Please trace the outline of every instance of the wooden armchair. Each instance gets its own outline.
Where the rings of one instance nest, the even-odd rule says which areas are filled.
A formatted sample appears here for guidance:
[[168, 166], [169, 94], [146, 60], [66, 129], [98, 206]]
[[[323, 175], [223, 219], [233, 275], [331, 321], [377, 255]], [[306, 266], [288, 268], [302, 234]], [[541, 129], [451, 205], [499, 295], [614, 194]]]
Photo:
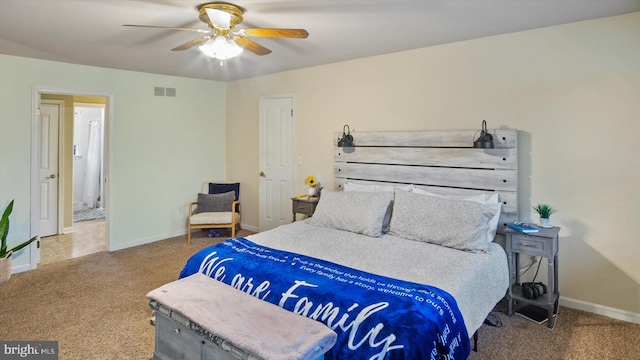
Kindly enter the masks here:
[[227, 228], [231, 229], [231, 237], [235, 237], [236, 227], [240, 230], [240, 220], [239, 183], [208, 183], [208, 194], [202, 193], [198, 193], [198, 201], [190, 203], [189, 210], [187, 237], [187, 243], [191, 244], [191, 233], [193, 229], [202, 229]]

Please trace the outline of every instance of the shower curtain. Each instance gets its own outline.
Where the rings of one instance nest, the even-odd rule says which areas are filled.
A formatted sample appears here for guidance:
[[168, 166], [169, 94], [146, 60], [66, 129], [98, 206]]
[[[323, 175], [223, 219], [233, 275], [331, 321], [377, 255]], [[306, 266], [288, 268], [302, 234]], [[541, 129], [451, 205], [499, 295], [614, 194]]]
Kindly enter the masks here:
[[88, 145], [86, 157], [85, 182], [83, 197], [83, 202], [90, 208], [96, 208], [101, 207], [102, 180], [102, 153], [103, 149], [102, 138], [102, 120], [90, 120]]

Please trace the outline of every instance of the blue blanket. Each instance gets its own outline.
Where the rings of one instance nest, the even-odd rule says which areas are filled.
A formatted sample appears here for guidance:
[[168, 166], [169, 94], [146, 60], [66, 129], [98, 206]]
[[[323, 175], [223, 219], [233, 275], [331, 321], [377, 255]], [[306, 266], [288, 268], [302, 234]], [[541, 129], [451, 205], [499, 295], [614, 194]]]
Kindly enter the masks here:
[[368, 359], [372, 360], [393, 359], [466, 359], [470, 351], [470, 342], [462, 316], [453, 297], [443, 290], [430, 286], [399, 280], [365, 272], [307, 256], [278, 250], [262, 246], [243, 238], [235, 238], [201, 250], [191, 257], [180, 274], [181, 278], [200, 272], [265, 301], [275, 304], [285, 309], [322, 322], [339, 334], [336, 345], [325, 355], [325, 359]]

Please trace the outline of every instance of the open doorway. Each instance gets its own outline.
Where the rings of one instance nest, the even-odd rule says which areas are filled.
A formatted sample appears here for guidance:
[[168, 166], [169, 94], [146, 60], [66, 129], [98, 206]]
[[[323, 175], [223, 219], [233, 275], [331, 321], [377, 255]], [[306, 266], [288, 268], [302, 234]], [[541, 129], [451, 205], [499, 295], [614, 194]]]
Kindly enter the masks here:
[[[108, 97], [73, 94], [49, 93], [41, 90], [39, 97], [41, 114], [40, 121], [49, 117], [43, 110], [50, 109], [43, 104], [58, 102], [61, 109], [58, 133], [46, 131], [46, 124], [42, 123], [39, 129], [40, 148], [55, 138], [59, 144], [57, 155], [57, 171], [50, 172], [57, 175], [57, 196], [46, 202], [40, 201], [40, 214], [50, 213], [47, 208], [56, 209], [56, 227], [47, 231], [42, 219], [39, 219], [41, 239], [39, 253], [35, 261], [42, 264], [51, 263], [108, 250], [107, 221], [107, 204], [104, 185], [106, 180], [105, 139], [107, 135], [108, 111]], [[34, 190], [32, 185], [33, 195], [43, 199], [42, 194], [37, 194], [42, 188]], [[45, 164], [44, 153], [40, 152], [40, 162]], [[40, 177], [46, 181], [50, 181], [40, 170]]]
[[104, 128], [105, 104], [74, 103], [73, 146], [73, 225], [79, 222], [105, 218], [105, 208], [103, 183], [101, 179], [103, 178]]

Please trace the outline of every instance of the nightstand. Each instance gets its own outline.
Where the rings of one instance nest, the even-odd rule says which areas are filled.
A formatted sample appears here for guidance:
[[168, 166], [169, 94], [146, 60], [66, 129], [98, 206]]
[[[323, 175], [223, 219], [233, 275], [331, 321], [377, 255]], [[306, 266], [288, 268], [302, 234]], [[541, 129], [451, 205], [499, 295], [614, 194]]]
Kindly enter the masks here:
[[[560, 229], [558, 226], [551, 228], [539, 228], [539, 231], [534, 233], [522, 233], [509, 228], [505, 229], [506, 241], [506, 250], [509, 268], [509, 287], [507, 296], [508, 304], [508, 314], [510, 317], [513, 313], [514, 302], [525, 304], [532, 304], [547, 309], [548, 319], [548, 327], [553, 329], [558, 307], [559, 294], [558, 285], [558, 236]], [[535, 299], [527, 299], [522, 294], [522, 287], [520, 282], [519, 259], [520, 254], [543, 257], [547, 258], [548, 266], [548, 272], [547, 293]]]
[[312, 216], [315, 210], [319, 200], [319, 198], [315, 197], [311, 197], [307, 199], [301, 199], [294, 197], [292, 200], [292, 205], [293, 219], [292, 223], [296, 221], [296, 213], [304, 214], [308, 216]]

